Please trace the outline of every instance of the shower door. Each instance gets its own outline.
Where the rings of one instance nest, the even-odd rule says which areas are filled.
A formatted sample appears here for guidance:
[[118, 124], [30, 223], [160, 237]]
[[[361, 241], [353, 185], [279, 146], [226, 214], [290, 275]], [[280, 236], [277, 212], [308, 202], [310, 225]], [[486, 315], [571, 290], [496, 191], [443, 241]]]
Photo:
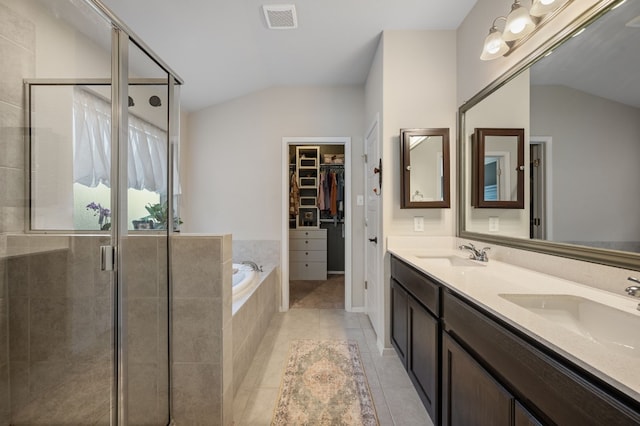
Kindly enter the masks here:
[[173, 210], [168, 147], [174, 127], [169, 125], [176, 88], [173, 77], [126, 34], [115, 18], [98, 4], [88, 0], [0, 0], [0, 45], [4, 81], [0, 88], [0, 243], [0, 425], [169, 425], [169, 307], [168, 234], [173, 221], [157, 219]]

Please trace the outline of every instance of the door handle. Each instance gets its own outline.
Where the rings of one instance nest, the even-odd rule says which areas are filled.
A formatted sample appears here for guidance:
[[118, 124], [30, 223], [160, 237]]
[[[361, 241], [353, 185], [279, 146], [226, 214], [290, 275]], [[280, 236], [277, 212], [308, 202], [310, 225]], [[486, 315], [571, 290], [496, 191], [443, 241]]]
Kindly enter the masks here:
[[370, 240], [368, 241], [375, 243], [373, 244], [377, 244], [377, 236], [375, 237], [367, 239]]

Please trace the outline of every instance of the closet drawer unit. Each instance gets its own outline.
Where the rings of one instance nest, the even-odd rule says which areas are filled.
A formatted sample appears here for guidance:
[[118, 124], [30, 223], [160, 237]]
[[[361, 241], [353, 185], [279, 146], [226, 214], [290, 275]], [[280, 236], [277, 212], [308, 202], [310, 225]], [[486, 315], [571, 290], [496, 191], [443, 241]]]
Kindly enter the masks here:
[[296, 262], [290, 261], [289, 276], [289, 280], [327, 280], [327, 267], [326, 261], [322, 262]]
[[327, 280], [327, 234], [326, 229], [298, 229], [289, 231], [289, 278], [292, 280]]
[[[290, 240], [295, 239], [303, 239], [307, 240], [312, 239], [326, 239], [326, 230], [322, 229], [317, 229], [315, 230], [289, 230], [289, 236]], [[326, 245], [325, 248], [326, 250]]]
[[290, 250], [289, 255], [289, 260], [292, 262], [327, 262], [327, 250]]
[[308, 240], [290, 240], [290, 251], [300, 251], [317, 250], [321, 250], [326, 252], [326, 240], [316, 239], [310, 239]]
[[317, 198], [315, 197], [300, 197], [300, 206], [316, 206], [317, 204]]
[[316, 179], [315, 177], [300, 177], [299, 180], [299, 187], [302, 188], [310, 187], [317, 188]]

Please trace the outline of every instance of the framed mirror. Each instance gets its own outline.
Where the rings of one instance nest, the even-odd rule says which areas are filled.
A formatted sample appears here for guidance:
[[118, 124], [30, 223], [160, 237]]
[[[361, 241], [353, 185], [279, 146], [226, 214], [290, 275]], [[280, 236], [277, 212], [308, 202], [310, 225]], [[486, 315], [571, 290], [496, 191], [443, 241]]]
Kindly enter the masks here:
[[[458, 236], [470, 239], [634, 270], [640, 270], [640, 197], [636, 197], [640, 174], [637, 164], [640, 153], [640, 77], [638, 72], [640, 49], [637, 26], [640, 19], [640, 1], [603, 0], [597, 3], [514, 67], [460, 107], [459, 112], [458, 166], [459, 200]], [[524, 128], [524, 208], [478, 209], [473, 206], [472, 163], [472, 141], [475, 128]]]
[[401, 208], [450, 208], [450, 171], [449, 128], [426, 128], [424, 129], [400, 129], [401, 155]]
[[472, 142], [472, 206], [478, 208], [507, 208], [520, 209], [524, 208], [524, 129], [520, 128], [509, 129], [505, 128], [475, 128]]

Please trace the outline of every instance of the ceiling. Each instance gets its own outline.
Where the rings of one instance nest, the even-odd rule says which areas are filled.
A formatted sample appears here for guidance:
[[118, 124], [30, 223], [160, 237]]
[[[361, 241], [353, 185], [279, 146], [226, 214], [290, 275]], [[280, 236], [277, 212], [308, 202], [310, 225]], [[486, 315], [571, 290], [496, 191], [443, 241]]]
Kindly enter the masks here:
[[[314, 86], [359, 85], [364, 83], [371, 65], [381, 32], [385, 30], [436, 30], [457, 29], [477, 0], [275, 0], [101, 0], [110, 9], [177, 73], [185, 82], [181, 95], [181, 103], [186, 110], [197, 110], [263, 89], [276, 86]], [[268, 30], [262, 10], [262, 4], [295, 4], [299, 28], [291, 30]]]
[[561, 85], [632, 106], [640, 109], [640, 27], [627, 26], [627, 23], [640, 16], [640, 1], [632, 0], [613, 10], [587, 27], [585, 31], [576, 37], [570, 39], [552, 53], [532, 66], [530, 76], [533, 85]]

